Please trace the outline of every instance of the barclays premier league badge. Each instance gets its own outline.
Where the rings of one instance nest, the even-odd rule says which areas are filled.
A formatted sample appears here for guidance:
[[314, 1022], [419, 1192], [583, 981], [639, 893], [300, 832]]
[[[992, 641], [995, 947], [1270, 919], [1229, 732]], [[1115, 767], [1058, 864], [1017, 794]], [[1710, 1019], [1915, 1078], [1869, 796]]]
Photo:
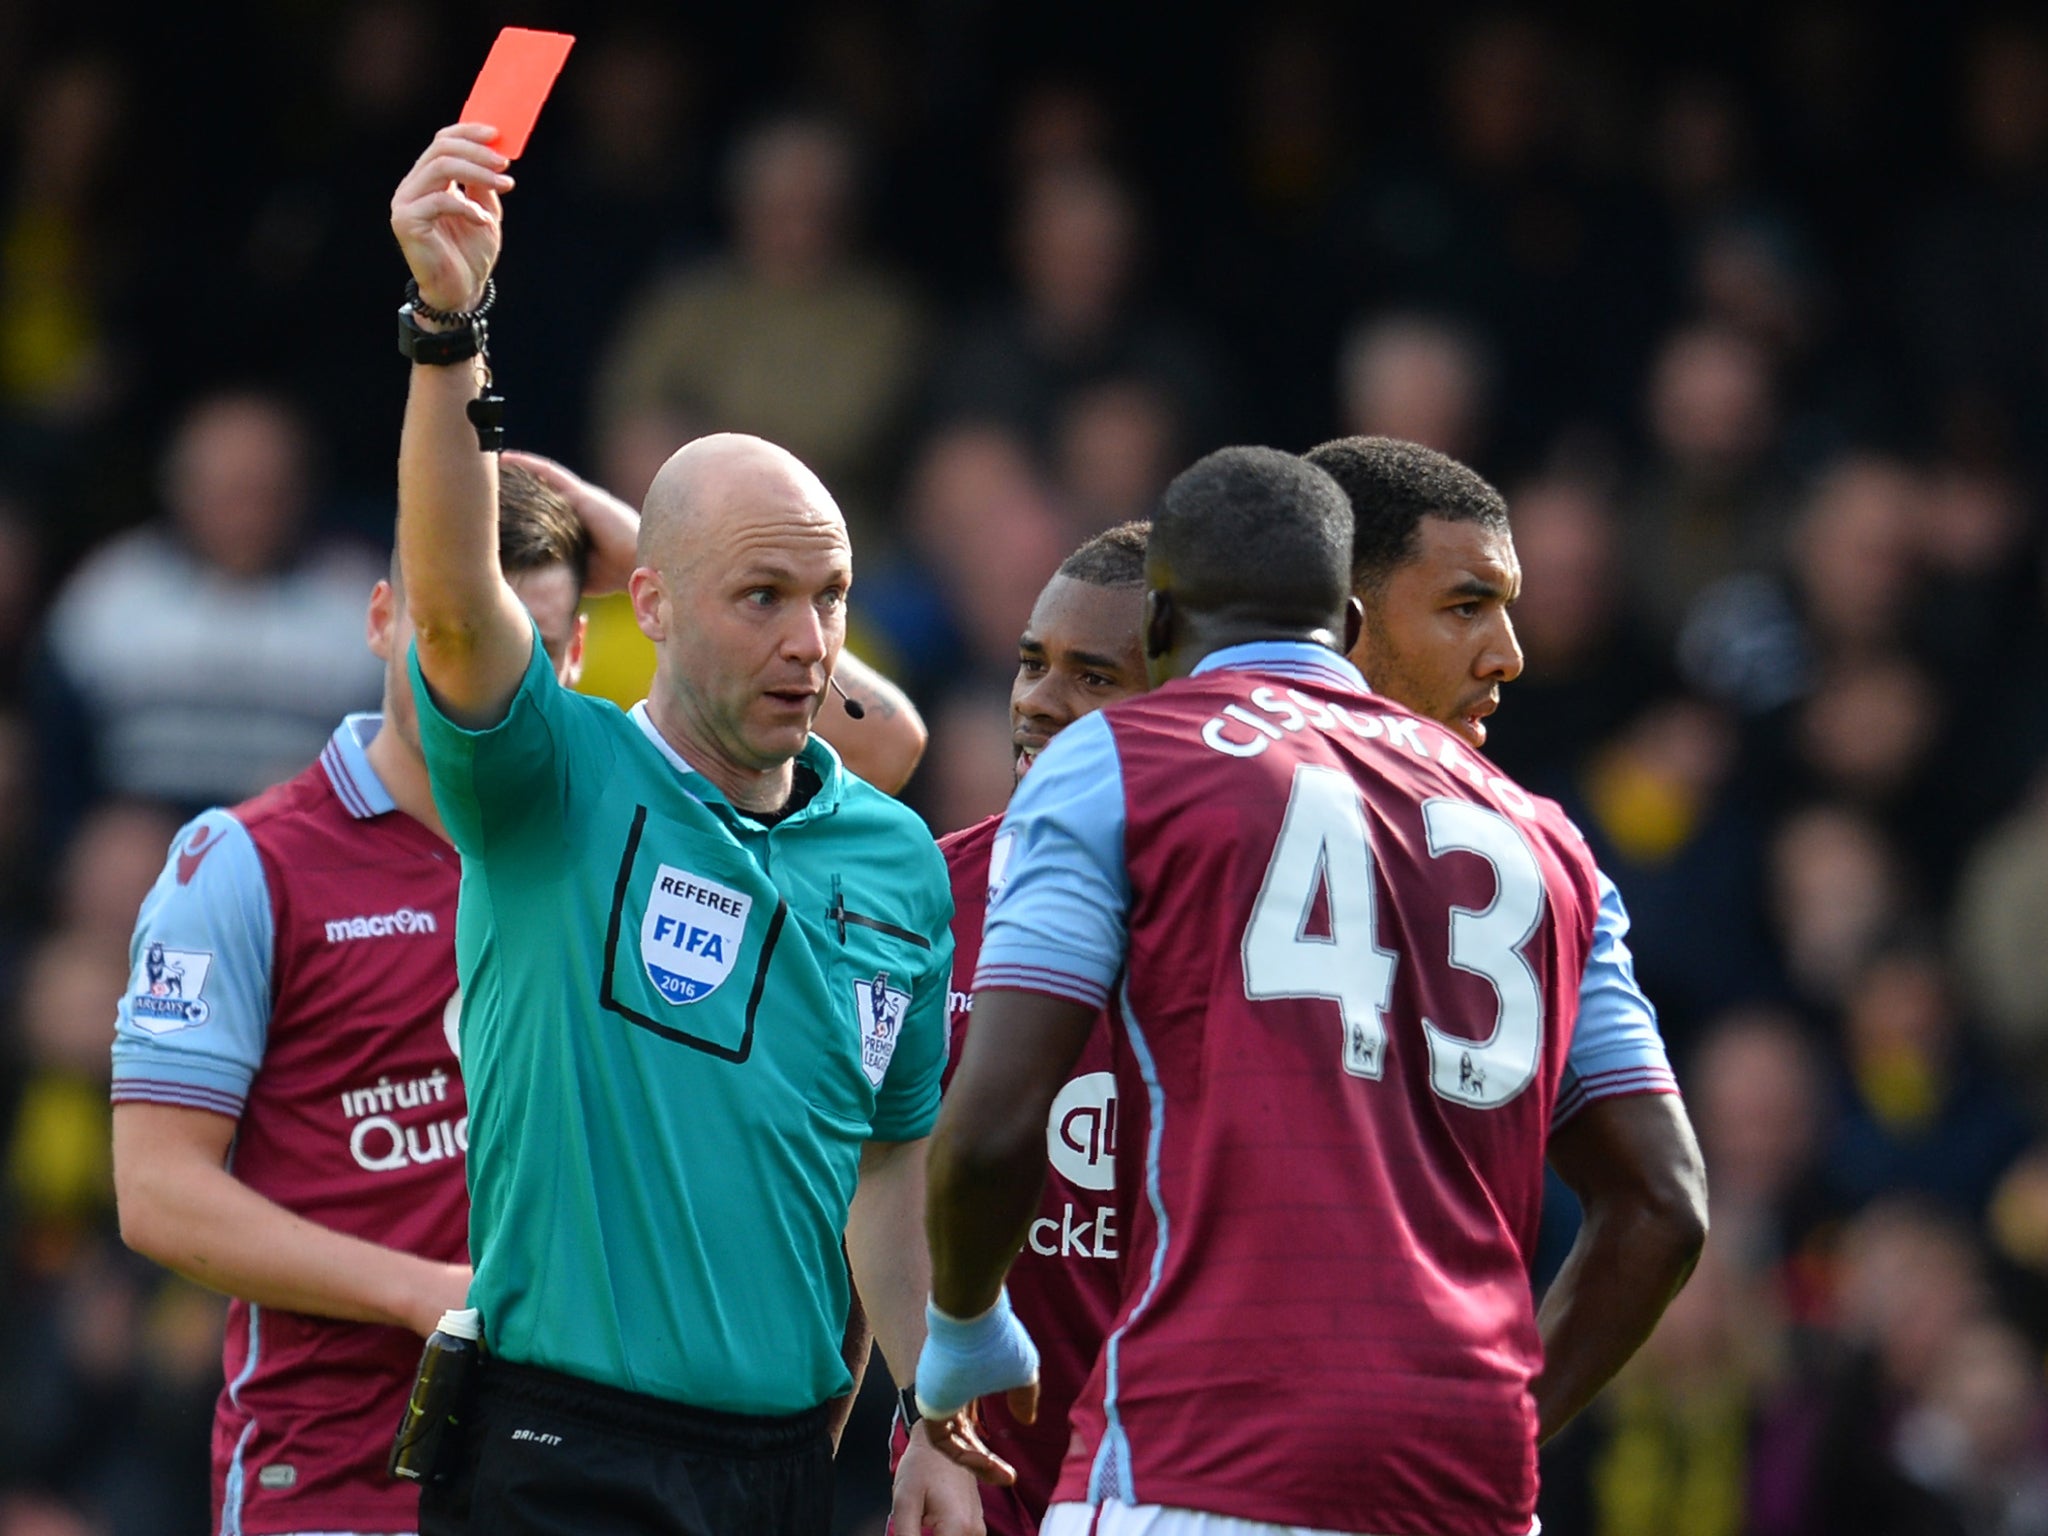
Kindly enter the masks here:
[[174, 949], [154, 940], [148, 945], [129, 1000], [130, 1016], [136, 1027], [150, 1034], [166, 1034], [205, 1023], [211, 1011], [202, 994], [213, 958], [210, 952]]
[[861, 1032], [862, 1068], [872, 1085], [880, 1088], [900, 1037], [901, 1026], [912, 998], [908, 993], [888, 985], [889, 975], [884, 971], [869, 981], [854, 981], [853, 986]]
[[641, 954], [646, 971], [662, 998], [673, 1006], [694, 1003], [712, 994], [732, 974], [752, 904], [751, 895], [665, 864], [660, 866], [650, 887], [641, 929]]

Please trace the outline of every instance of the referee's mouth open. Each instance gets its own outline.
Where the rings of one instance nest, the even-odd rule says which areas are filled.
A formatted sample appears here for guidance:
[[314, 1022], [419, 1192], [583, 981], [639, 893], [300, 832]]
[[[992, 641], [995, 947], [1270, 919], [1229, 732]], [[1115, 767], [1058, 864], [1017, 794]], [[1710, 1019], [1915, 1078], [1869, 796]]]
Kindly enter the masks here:
[[763, 697], [778, 709], [785, 710], [794, 715], [800, 714], [807, 719], [814, 716], [823, 703], [825, 689], [821, 686], [816, 688], [788, 688], [764, 690]]

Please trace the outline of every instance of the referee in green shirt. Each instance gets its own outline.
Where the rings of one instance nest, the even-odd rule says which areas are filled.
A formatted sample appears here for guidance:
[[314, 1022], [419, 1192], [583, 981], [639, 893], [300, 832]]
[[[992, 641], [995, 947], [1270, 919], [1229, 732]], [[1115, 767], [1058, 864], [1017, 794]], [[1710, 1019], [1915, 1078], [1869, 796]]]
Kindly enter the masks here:
[[[841, 514], [818, 479], [781, 448], [734, 434], [701, 439], [676, 453], [649, 487], [629, 594], [659, 659], [649, 698], [629, 713], [560, 688], [496, 559], [496, 465], [466, 415], [484, 375], [468, 352], [501, 237], [499, 196], [512, 185], [483, 128], [440, 134], [394, 195], [392, 223], [418, 287], [399, 475], [399, 550], [416, 634], [413, 680], [434, 795], [464, 864], [458, 934], [475, 1284], [486, 1352], [477, 1407], [453, 1476], [423, 1495], [421, 1533], [739, 1536], [824, 1533], [830, 1515], [830, 1401], [849, 1391], [847, 1259], [887, 1359], [904, 1379], [920, 1352], [928, 1272], [922, 1229], [924, 1139], [937, 1109], [950, 955], [950, 899], [943, 861], [914, 815], [852, 775], [809, 733], [842, 644], [851, 555]], [[895, 1529], [968, 1536], [982, 1528], [972, 1480], [933, 1450], [919, 1428], [897, 1478]]]

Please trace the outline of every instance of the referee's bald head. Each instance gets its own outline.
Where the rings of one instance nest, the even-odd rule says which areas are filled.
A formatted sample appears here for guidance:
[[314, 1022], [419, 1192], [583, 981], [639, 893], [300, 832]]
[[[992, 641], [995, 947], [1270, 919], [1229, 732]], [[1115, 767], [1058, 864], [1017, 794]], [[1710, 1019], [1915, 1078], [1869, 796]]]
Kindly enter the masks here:
[[742, 433], [716, 433], [695, 439], [670, 455], [646, 492], [636, 557], [640, 564], [680, 572], [710, 540], [755, 526], [772, 539], [779, 524], [793, 530], [822, 531], [836, 528], [842, 542], [845, 536], [843, 515], [819, 477], [793, 453], [762, 438]]
[[802, 749], [844, 642], [846, 597], [852, 581], [851, 551], [844, 519], [826, 487], [795, 455], [756, 436], [724, 432], [699, 438], [670, 456], [645, 495], [635, 570], [627, 583], [636, 623], [657, 649], [650, 707], [680, 725], [693, 766], [768, 797], [757, 809], [777, 806], [788, 793], [787, 765]]

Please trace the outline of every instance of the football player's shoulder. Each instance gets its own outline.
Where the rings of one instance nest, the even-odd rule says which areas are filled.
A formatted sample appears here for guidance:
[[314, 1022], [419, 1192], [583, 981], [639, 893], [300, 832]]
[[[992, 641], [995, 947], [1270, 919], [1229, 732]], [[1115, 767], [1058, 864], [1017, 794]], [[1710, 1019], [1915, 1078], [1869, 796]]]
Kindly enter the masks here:
[[330, 770], [333, 748], [298, 774], [217, 815], [232, 818], [270, 869], [287, 874], [304, 865], [309, 857], [358, 860], [380, 857], [396, 833], [402, 812], [368, 815], [365, 794], [344, 766]]
[[1535, 807], [1537, 815], [1548, 825], [1573, 842], [1581, 843], [1585, 841], [1584, 834], [1572, 820], [1560, 802], [1552, 797], [1536, 793], [1523, 788], [1523, 793]]
[[1098, 711], [1105, 723], [1115, 728], [1157, 728], [1165, 722], [1182, 718], [1193, 708], [1207, 706], [1219, 691], [1228, 692], [1227, 687], [1219, 688], [1219, 674], [1204, 674], [1173, 679], [1150, 691], [1121, 699]]
[[137, 913], [134, 941], [170, 939], [190, 946], [223, 934], [248, 930], [267, 921], [271, 903], [271, 878], [254, 837], [235, 810], [215, 806], [186, 822], [173, 837], [161, 871]]
[[206, 815], [230, 817], [253, 836], [277, 825], [315, 816], [338, 803], [323, 767], [318, 761], [301, 772], [231, 807], [209, 811]]
[[[1131, 744], [1150, 738], [1184, 738], [1189, 718], [1206, 718], [1216, 703], [1191, 689], [1182, 691], [1182, 683], [1200, 684], [1204, 679], [1181, 679], [1147, 693], [1124, 698], [1095, 711], [1068, 726], [1047, 749], [1048, 753], [1071, 738], [1060, 760], [1064, 767], [1081, 752], [1092, 765], [1099, 766], [1105, 752], [1119, 761]], [[1047, 759], [1041, 754], [1035, 774]]]
[[[1571, 818], [1560, 802], [1550, 797], [1522, 790], [1522, 794], [1535, 810], [1529, 819], [1546, 834], [1556, 855], [1581, 878], [1589, 890], [1595, 888], [1598, 878], [1597, 862], [1592, 849], [1583, 832]], [[1599, 905], [1596, 889], [1592, 897], [1594, 905]]]
[[957, 875], [961, 870], [978, 864], [985, 867], [1003, 820], [1003, 814], [998, 812], [978, 822], [940, 837], [937, 845], [950, 871]]
[[1590, 849], [1584, 834], [1559, 801], [1551, 797], [1522, 789], [1522, 793], [1534, 807], [1534, 817], [1564, 845], [1575, 850], [1586, 850], [1590, 860]]
[[[216, 806], [202, 812], [180, 827], [172, 840], [162, 879], [183, 888], [207, 889], [218, 884], [222, 878], [233, 879], [232, 871], [255, 859], [253, 826], [288, 812], [265, 804], [287, 786], [280, 786], [234, 808]], [[220, 850], [232, 848], [232, 854], [223, 855]]]

